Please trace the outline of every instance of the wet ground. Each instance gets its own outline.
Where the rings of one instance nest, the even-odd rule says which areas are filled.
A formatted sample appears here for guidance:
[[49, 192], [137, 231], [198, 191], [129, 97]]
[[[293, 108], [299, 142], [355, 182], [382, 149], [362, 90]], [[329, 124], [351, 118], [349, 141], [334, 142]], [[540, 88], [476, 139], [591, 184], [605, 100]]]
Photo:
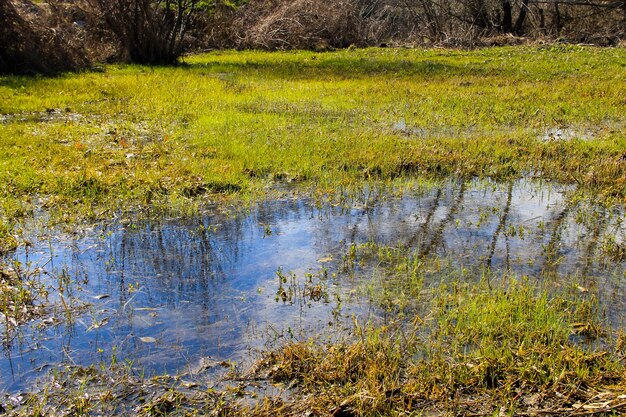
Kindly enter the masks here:
[[621, 327], [625, 311], [624, 301], [626, 228], [623, 206], [595, 206], [587, 200], [567, 198], [573, 189], [525, 180], [504, 184], [481, 181], [469, 183], [450, 181], [437, 186], [419, 186], [401, 194], [365, 192], [360, 200], [336, 206], [320, 205], [305, 199], [286, 198], [262, 203], [243, 213], [231, 214], [214, 210], [195, 218], [134, 222], [112, 222], [71, 234], [54, 231], [30, 233], [30, 245], [12, 255], [24, 265], [45, 271], [40, 278], [49, 289], [52, 305], [45, 318], [23, 325], [6, 338], [0, 364], [2, 388], [7, 391], [23, 390], [35, 377], [61, 363], [85, 365], [126, 361], [148, 373], [193, 374], [248, 361], [257, 349], [287, 337], [336, 337], [353, 314], [360, 317], [377, 313], [362, 288], [373, 266], [362, 265], [355, 276], [342, 272], [343, 256], [355, 245], [368, 242], [395, 247], [404, 246], [419, 257], [445, 259], [460, 268], [506, 270], [538, 280], [548, 280], [596, 292], [607, 312], [607, 320], [613, 327]]

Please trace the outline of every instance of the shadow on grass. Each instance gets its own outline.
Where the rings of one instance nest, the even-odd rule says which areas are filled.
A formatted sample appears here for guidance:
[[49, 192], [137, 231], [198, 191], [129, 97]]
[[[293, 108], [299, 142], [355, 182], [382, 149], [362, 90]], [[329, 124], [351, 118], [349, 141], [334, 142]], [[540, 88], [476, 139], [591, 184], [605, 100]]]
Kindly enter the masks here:
[[217, 73], [221, 75], [254, 73], [265, 78], [287, 78], [291, 80], [322, 79], [328, 78], [355, 79], [375, 76], [424, 77], [456, 76], [460, 75], [473, 76], [480, 76], [493, 75], [494, 69], [475, 66], [462, 66], [438, 61], [436, 57], [432, 59], [414, 59], [398, 58], [391, 56], [374, 56], [370, 57], [361, 55], [355, 56], [325, 56], [321, 54], [307, 54], [301, 56], [295, 55], [273, 60], [260, 59], [238, 62], [216, 60], [208, 63], [184, 63], [179, 67], [202, 73], [207, 70], [211, 73]]

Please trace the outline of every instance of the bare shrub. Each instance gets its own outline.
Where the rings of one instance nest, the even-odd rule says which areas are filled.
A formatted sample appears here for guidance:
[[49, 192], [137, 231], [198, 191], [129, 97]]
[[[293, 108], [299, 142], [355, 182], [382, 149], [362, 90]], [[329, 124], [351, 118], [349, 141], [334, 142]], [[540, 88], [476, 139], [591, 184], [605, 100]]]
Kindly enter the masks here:
[[197, 13], [206, 8], [200, 0], [85, 0], [90, 12], [102, 21], [105, 25], [115, 36], [122, 50], [122, 54], [125, 59], [134, 62], [146, 64], [174, 64], [186, 49], [187, 35]]
[[274, 49], [293, 48], [316, 48], [341, 47], [350, 45], [359, 39], [359, 30], [355, 14], [355, 3], [350, 0], [341, 0], [334, 2], [325, 3], [318, 0], [296, 0], [292, 2], [287, 2], [276, 0], [262, 0], [243, 6], [244, 12], [237, 15], [233, 25], [237, 46], [246, 47]]
[[221, 21], [216, 21], [207, 40], [210, 47], [222, 47], [281, 49], [294, 48], [321, 49], [351, 45], [364, 46], [387, 44], [429, 44], [448, 46], [473, 46], [523, 43], [527, 39], [565, 39], [577, 42], [613, 44], [626, 37], [626, 1], [622, 0], [339, 0], [334, 2], [327, 0], [251, 0], [236, 11], [230, 10], [220, 16]]
[[601, 45], [618, 44], [620, 39], [626, 39], [626, 1], [588, 2], [562, 1], [564, 2], [537, 3], [532, 15], [535, 34], [551, 37], [574, 42], [592, 43]]
[[62, 71], [75, 70], [86, 67], [90, 64], [89, 56], [83, 45], [83, 38], [80, 30], [68, 19], [60, 2], [40, 2], [36, 4], [28, 1], [0, 0], [0, 72], [21, 73], [41, 73], [50, 74]]

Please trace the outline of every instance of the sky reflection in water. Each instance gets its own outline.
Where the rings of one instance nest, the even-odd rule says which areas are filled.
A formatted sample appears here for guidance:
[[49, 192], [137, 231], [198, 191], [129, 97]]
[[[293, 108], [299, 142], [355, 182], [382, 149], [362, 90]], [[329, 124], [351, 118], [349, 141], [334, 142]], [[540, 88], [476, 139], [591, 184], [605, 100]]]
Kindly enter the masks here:
[[[400, 197], [382, 197], [368, 207], [358, 203], [349, 208], [329, 207], [316, 208], [307, 200], [286, 199], [261, 203], [250, 214], [231, 216], [212, 214], [193, 219], [178, 219], [100, 226], [78, 237], [33, 238], [33, 245], [14, 254], [21, 261], [44, 266], [50, 274], [44, 277], [48, 286], [59, 288], [58, 276], [70, 277], [63, 296], [68, 301], [72, 296], [92, 304], [85, 312], [61, 324], [37, 330], [39, 321], [25, 326], [0, 359], [3, 385], [6, 390], [22, 389], [28, 381], [52, 365], [65, 362], [87, 365], [126, 359], [150, 373], [179, 373], [204, 357], [241, 362], [250, 357], [250, 352], [275, 339], [332, 335], [342, 321], [333, 321], [334, 294], [342, 294], [341, 317], [371, 314], [372, 308], [363, 297], [351, 297], [359, 281], [369, 278], [366, 271], [355, 282], [338, 273], [341, 257], [353, 242], [409, 246], [420, 257], [444, 257], [463, 267], [488, 266], [534, 277], [551, 276], [602, 289], [600, 297], [609, 306], [609, 318], [615, 326], [622, 324], [624, 261], [602, 264], [602, 250], [612, 242], [623, 245], [626, 240], [623, 207], [607, 209], [566, 201], [563, 188], [522, 181], [509, 184], [448, 182], [437, 187], [417, 189]], [[276, 302], [279, 268], [286, 274], [293, 272], [301, 282], [306, 273], [319, 274], [327, 267], [328, 300], [290, 303]], [[52, 314], [62, 318], [64, 312], [58, 306]], [[51, 300], [60, 299], [53, 290]]]

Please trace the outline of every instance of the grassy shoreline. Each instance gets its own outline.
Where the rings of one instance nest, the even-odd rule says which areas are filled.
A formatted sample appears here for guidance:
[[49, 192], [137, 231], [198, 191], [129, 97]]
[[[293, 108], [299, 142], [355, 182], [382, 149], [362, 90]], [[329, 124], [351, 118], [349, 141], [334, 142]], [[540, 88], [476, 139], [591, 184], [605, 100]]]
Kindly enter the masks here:
[[55, 78], [0, 77], [0, 219], [8, 225], [40, 208], [67, 222], [83, 218], [106, 218], [112, 211], [150, 208], [181, 211], [223, 195], [258, 196], [268, 187], [290, 181], [319, 190], [357, 188], [370, 182], [387, 183], [399, 178], [489, 177], [498, 180], [532, 175], [571, 184], [620, 200], [626, 195], [624, 64], [626, 49], [548, 46], [540, 47], [498, 48], [471, 51], [386, 49], [350, 50], [324, 53], [302, 52], [220, 52], [190, 57], [178, 68], [155, 68], [136, 66], [105, 66], [104, 71], [69, 74]]
[[[341, 200], [364, 189], [391, 190], [414, 181], [485, 178], [503, 182], [528, 177], [559, 181], [603, 202], [622, 204], [626, 191], [626, 49], [549, 45], [473, 50], [360, 49], [331, 52], [220, 52], [188, 57], [180, 67], [105, 66], [103, 70], [48, 78], [0, 77], [0, 255], [11, 252], [19, 242], [19, 226], [44, 213], [45, 222], [67, 225], [128, 215], [195, 214], [206, 205], [269, 198], [282, 187], [323, 200]], [[626, 385], [624, 336], [608, 328], [593, 293], [569, 285], [551, 289], [520, 276], [492, 276], [493, 280], [448, 280], [426, 289], [419, 271], [425, 264], [399, 251], [371, 248], [372, 264], [385, 265], [377, 277], [386, 288], [404, 309], [387, 322], [356, 322], [343, 339], [331, 344], [313, 340], [295, 340], [264, 353], [252, 370], [235, 370], [223, 381], [228, 387], [197, 386], [177, 376], [142, 377], [131, 367], [74, 367], [48, 375], [35, 392], [16, 402], [7, 397], [3, 406], [13, 415], [105, 415], [118, 412], [144, 416], [171, 415], [323, 415], [346, 416], [407, 415], [453, 415], [612, 414], [624, 410], [622, 393]], [[6, 291], [5, 318], [27, 303]], [[9, 273], [2, 272], [3, 285], [24, 292]], [[277, 395], [256, 391], [258, 383], [277, 388]], [[623, 263], [622, 246], [609, 263]], [[384, 310], [386, 300], [371, 300]]]
[[570, 285], [554, 290], [521, 277], [509, 276], [504, 280], [494, 275], [491, 282], [470, 283], [453, 279], [422, 292], [419, 311], [408, 312], [402, 319], [354, 321], [350, 331], [330, 342], [314, 338], [285, 340], [271, 350], [265, 351], [251, 367], [225, 369], [220, 378], [200, 376], [195, 379], [186, 374], [145, 376], [129, 362], [95, 364], [89, 367], [65, 365], [42, 377], [31, 393], [16, 397], [5, 396], [3, 404], [12, 416], [80, 415], [193, 416], [197, 415], [234, 416], [357, 416], [438, 415], [487, 416], [564, 415], [610, 415], [624, 410], [623, 391], [626, 385], [624, 335], [606, 328], [602, 320], [602, 313], [593, 295]]

